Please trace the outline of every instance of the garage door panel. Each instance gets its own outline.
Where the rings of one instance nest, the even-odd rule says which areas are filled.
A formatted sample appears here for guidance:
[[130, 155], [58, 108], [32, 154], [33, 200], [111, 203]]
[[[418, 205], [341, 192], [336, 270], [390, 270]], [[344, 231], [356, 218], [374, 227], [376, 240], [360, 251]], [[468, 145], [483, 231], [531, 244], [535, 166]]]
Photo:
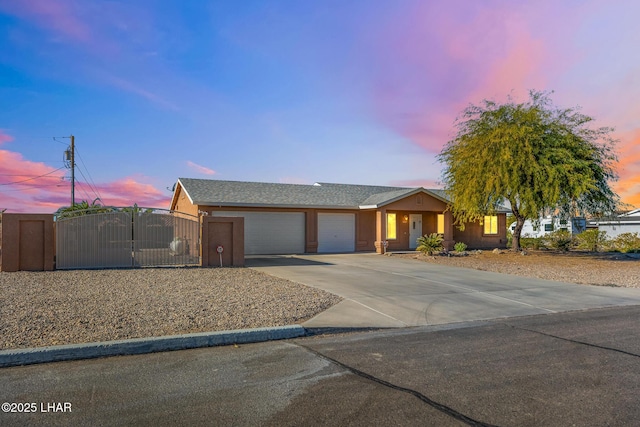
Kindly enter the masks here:
[[212, 214], [216, 216], [224, 216], [235, 217], [240, 216], [244, 218], [245, 254], [249, 255], [268, 254], [293, 254], [305, 252], [305, 214], [300, 212], [265, 212], [219, 211]]
[[350, 252], [355, 252], [355, 214], [341, 213], [318, 213], [318, 253], [325, 253]]

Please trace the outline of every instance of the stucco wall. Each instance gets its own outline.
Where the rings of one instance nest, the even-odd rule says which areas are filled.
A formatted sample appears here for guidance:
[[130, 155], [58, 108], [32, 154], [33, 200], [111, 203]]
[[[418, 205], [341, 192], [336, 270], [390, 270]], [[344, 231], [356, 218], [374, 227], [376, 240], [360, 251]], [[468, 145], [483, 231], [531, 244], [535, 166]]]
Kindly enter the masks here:
[[356, 214], [356, 251], [371, 251], [375, 250], [376, 228], [376, 216], [375, 211], [361, 211]]
[[506, 233], [506, 214], [498, 214], [498, 235], [483, 235], [484, 227], [479, 223], [466, 223], [464, 231], [461, 231], [458, 227], [454, 227], [454, 242], [464, 242], [468, 247], [468, 249], [482, 249], [505, 248], [507, 242]]
[[355, 239], [356, 251], [373, 251], [375, 239], [375, 211], [366, 211], [343, 209], [303, 209], [281, 208], [258, 207], [254, 208], [240, 207], [224, 207], [206, 206], [200, 205], [196, 210], [206, 211], [211, 216], [213, 212], [223, 212], [228, 211], [239, 212], [243, 211], [248, 212], [297, 212], [305, 214], [305, 253], [316, 253], [318, 246], [318, 240], [317, 232], [318, 222], [317, 217], [318, 213], [350, 213], [355, 214], [356, 228], [356, 234]]
[[23, 270], [34, 271], [53, 270], [55, 249], [53, 219], [53, 214], [10, 214], [4, 213], [2, 217], [2, 229], [0, 249], [0, 271], [19, 271]]
[[423, 212], [396, 210], [387, 210], [385, 214], [395, 213], [397, 222], [397, 238], [393, 240], [388, 240], [388, 246], [387, 250], [391, 251], [398, 250], [408, 250], [410, 247], [410, 214], [422, 214], [422, 229], [420, 233], [420, 236], [437, 232], [437, 216], [439, 212]]
[[198, 216], [198, 206], [192, 204], [189, 199], [184, 192], [181, 186], [178, 184], [176, 191], [175, 199], [175, 204], [171, 207], [174, 211], [183, 212], [190, 215]]
[[201, 258], [203, 267], [214, 266], [220, 266], [220, 255], [217, 251], [218, 246], [223, 246], [222, 259], [222, 266], [244, 266], [244, 218], [240, 217], [203, 217], [202, 221], [201, 236]]

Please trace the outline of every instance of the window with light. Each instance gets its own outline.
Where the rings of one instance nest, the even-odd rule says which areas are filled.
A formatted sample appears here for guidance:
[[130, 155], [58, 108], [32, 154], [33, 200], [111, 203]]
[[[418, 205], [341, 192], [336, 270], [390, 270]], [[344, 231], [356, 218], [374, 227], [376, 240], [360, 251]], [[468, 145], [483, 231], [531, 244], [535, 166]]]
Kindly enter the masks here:
[[388, 213], [387, 216], [387, 238], [388, 240], [392, 240], [397, 238], [397, 221], [396, 214], [394, 213]]
[[437, 234], [441, 234], [443, 235], [445, 230], [444, 221], [444, 214], [438, 214], [437, 217]]
[[498, 217], [496, 216], [484, 216], [484, 234], [487, 235], [497, 235], [498, 233]]

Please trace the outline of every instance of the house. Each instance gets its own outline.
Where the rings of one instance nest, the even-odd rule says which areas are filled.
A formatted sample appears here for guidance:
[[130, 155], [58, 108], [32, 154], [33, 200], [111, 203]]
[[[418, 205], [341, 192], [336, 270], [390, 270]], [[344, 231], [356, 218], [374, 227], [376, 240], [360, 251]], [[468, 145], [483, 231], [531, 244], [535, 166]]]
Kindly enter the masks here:
[[[541, 217], [536, 224], [536, 222], [529, 220], [525, 221], [521, 234], [522, 237], [531, 237], [535, 238], [544, 236], [558, 230], [563, 230], [571, 232], [574, 235], [586, 230], [586, 220], [582, 217], [574, 217], [569, 221], [553, 216], [548, 216], [546, 217]], [[513, 222], [509, 227], [510, 231], [513, 233], [517, 222]]]
[[611, 219], [593, 220], [589, 222], [588, 226], [591, 228], [597, 228], [601, 231], [605, 231], [607, 233], [607, 237], [614, 238], [623, 233], [640, 233], [640, 209], [635, 209]]
[[260, 254], [333, 253], [343, 252], [412, 250], [417, 247], [416, 239], [426, 234], [439, 233], [443, 235], [445, 247], [451, 250], [455, 242], [464, 242], [470, 248], [492, 248], [505, 246], [506, 240], [506, 216], [504, 212], [488, 217], [481, 223], [466, 223], [463, 231], [454, 226], [451, 214], [447, 209], [448, 201], [443, 190], [416, 188], [320, 183], [310, 185], [231, 181], [179, 178], [175, 186], [171, 206], [172, 210], [189, 214], [244, 218], [245, 254]]

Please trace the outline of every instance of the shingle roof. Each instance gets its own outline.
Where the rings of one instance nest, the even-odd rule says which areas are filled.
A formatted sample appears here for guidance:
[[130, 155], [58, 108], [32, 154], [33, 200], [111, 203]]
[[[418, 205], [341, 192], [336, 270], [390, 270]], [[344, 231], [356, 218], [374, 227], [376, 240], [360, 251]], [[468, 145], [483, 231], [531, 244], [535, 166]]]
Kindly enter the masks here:
[[356, 209], [362, 206], [372, 207], [384, 205], [417, 192], [422, 191], [446, 202], [445, 194], [440, 190], [428, 190], [421, 188], [413, 188], [325, 183], [319, 183], [312, 185], [269, 183], [179, 178], [179, 182], [193, 204], [200, 205], [223, 206], [249, 206], [343, 208]]

